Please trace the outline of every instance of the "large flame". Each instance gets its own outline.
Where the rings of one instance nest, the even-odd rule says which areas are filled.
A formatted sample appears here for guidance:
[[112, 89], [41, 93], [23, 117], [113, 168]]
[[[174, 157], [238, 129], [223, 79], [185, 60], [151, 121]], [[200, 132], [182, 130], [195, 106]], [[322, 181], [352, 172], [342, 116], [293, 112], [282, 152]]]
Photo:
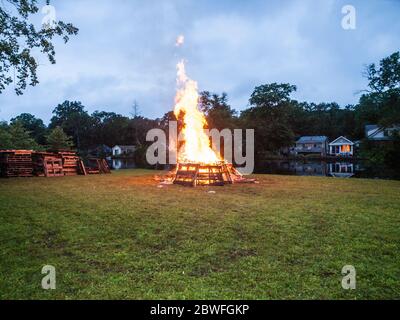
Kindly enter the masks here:
[[184, 61], [182, 60], [177, 65], [177, 85], [178, 87], [175, 99], [175, 105], [174, 112], [177, 117], [183, 112], [183, 124], [182, 132], [183, 144], [178, 153], [178, 162], [184, 162], [213, 163], [220, 161], [220, 159], [210, 146], [210, 141], [208, 136], [204, 131], [207, 122], [203, 114], [198, 107], [199, 98], [197, 82], [189, 78], [186, 74]]

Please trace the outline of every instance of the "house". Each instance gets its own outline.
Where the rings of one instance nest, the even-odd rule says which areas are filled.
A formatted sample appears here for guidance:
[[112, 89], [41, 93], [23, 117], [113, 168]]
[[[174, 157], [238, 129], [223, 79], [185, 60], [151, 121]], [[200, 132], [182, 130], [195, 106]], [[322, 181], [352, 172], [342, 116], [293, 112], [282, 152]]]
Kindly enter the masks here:
[[303, 136], [298, 140], [296, 141], [296, 145], [295, 150], [296, 154], [317, 154], [323, 156], [327, 155], [328, 145], [328, 137], [324, 136]]
[[355, 143], [352, 141], [346, 138], [347, 137], [340, 136], [329, 144], [329, 154], [337, 156], [353, 156], [354, 154], [354, 147]]
[[392, 141], [395, 135], [399, 133], [400, 131], [400, 126], [396, 125], [389, 128], [382, 127], [377, 125], [366, 125], [365, 128], [365, 135], [368, 140], [373, 141]]
[[105, 157], [112, 154], [112, 148], [104, 144], [101, 144], [88, 149], [88, 153], [93, 156], [101, 157]]
[[112, 155], [115, 156], [122, 156], [131, 155], [135, 152], [136, 148], [134, 145], [117, 145], [112, 148]]

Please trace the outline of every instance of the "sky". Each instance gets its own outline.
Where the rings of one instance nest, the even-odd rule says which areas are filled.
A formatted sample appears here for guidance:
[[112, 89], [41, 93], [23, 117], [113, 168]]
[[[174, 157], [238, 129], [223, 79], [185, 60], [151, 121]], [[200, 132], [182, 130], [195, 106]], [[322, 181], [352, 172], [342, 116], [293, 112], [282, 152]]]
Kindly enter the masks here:
[[[190, 77], [198, 82], [199, 89], [218, 93], [227, 92], [231, 107], [239, 111], [248, 107], [248, 100], [255, 87], [263, 84], [275, 82], [289, 83], [297, 86], [297, 91], [292, 97], [300, 101], [317, 102], [338, 102], [342, 107], [357, 103], [361, 90], [367, 89], [367, 81], [363, 75], [366, 64], [376, 62], [400, 49], [400, 0], [323, 0], [246, 0], [153, 0], [86, 0], [72, 1], [52, 0], [57, 19], [72, 23], [80, 29], [78, 36], [72, 37], [70, 42], [65, 45], [60, 41], [56, 41], [56, 65], [52, 65], [38, 52], [34, 52], [39, 64], [38, 73], [40, 84], [34, 87], [28, 87], [23, 96], [17, 96], [12, 85], [0, 95], [0, 120], [7, 121], [21, 113], [30, 112], [48, 123], [56, 106], [66, 100], [82, 102], [88, 112], [98, 110], [114, 112], [129, 116], [134, 102], [138, 102], [141, 116], [156, 118], [173, 109], [176, 86], [176, 63], [185, 58], [187, 72]], [[343, 5], [352, 5], [356, 11], [356, 28], [351, 30], [342, 29]], [[176, 37], [181, 34], [185, 36], [185, 44], [179, 48], [175, 46]], [[40, 12], [31, 20], [39, 28], [44, 14]], [[45, 1], [39, 0], [39, 4], [45, 5]]]

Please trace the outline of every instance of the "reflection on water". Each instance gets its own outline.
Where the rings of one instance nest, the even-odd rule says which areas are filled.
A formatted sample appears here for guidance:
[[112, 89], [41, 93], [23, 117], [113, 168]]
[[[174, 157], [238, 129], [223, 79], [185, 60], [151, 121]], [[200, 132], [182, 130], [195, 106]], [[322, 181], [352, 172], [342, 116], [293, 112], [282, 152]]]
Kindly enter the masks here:
[[352, 163], [343, 162], [339, 162], [337, 163], [329, 163], [327, 164], [328, 170], [328, 174], [334, 177], [348, 178], [354, 176], [354, 164]]
[[271, 160], [269, 161], [265, 161], [256, 169], [256, 173], [284, 174], [285, 175], [314, 176], [326, 176], [342, 178], [358, 177], [367, 178], [393, 178], [388, 172], [387, 168], [381, 168], [363, 163], [359, 161], [353, 162], [340, 161], [328, 162], [316, 160]]
[[[382, 166], [374, 165], [368, 162], [356, 161], [337, 161], [329, 162], [318, 160], [293, 160], [285, 159], [283, 160], [268, 160], [263, 162], [256, 168], [255, 173], [262, 173], [307, 176], [324, 176], [340, 178], [372, 178], [395, 179], [400, 179], [400, 177], [398, 173], [388, 166]], [[111, 168], [115, 170], [137, 168], [133, 159], [107, 159], [108, 162]]]
[[136, 168], [136, 167], [135, 163], [133, 159], [112, 159], [110, 165], [111, 163], [111, 168], [115, 170], [125, 169], [129, 169]]

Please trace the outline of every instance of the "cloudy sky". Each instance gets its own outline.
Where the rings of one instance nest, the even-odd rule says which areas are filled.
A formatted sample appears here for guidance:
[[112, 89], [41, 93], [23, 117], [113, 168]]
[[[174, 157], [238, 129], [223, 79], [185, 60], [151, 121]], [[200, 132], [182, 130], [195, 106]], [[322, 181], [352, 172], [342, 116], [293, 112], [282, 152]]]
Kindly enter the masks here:
[[[57, 42], [57, 65], [52, 65], [40, 54], [36, 55], [40, 63], [38, 86], [28, 88], [23, 96], [16, 96], [11, 85], [0, 97], [0, 120], [7, 120], [23, 112], [29, 112], [48, 122], [55, 106], [65, 100], [77, 100], [82, 102], [89, 112], [104, 110], [129, 115], [134, 99], [139, 103], [141, 115], [149, 117], [160, 117], [172, 108], [175, 91], [176, 62], [185, 57], [189, 76], [198, 81], [200, 90], [207, 90], [218, 93], [227, 92], [231, 106], [239, 111], [247, 107], [250, 94], [256, 85], [274, 82], [287, 82], [297, 85], [298, 89], [295, 98], [312, 102], [324, 102], [337, 101], [341, 106], [357, 103], [359, 95], [358, 91], [366, 89], [366, 81], [361, 74], [365, 65], [379, 60], [400, 49], [400, 0], [323, 0], [259, 0], [169, 0], [146, 1], [142, 0], [80, 0], [70, 1], [52, 0], [58, 19], [74, 23], [81, 31], [66, 45]], [[341, 25], [342, 7], [348, 3], [356, 8], [356, 30], [344, 30]], [[185, 45], [180, 48], [175, 47], [175, 40], [180, 33], [185, 35]], [[33, 20], [39, 26], [44, 15], [40, 12]]]

